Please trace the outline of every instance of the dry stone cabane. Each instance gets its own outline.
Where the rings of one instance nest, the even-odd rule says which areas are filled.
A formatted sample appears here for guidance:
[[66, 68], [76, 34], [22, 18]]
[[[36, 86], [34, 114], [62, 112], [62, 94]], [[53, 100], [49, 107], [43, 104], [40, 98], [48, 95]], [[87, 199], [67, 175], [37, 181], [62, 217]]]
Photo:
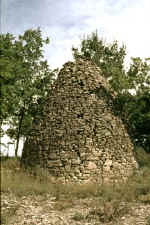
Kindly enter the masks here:
[[100, 75], [101, 73], [100, 69], [90, 61], [81, 58], [77, 58], [75, 62], [67, 62], [60, 71], [58, 77], [52, 86], [44, 110], [44, 118], [37, 124], [39, 125], [34, 124], [33, 131], [33, 135], [26, 140], [23, 151], [22, 158], [22, 164], [28, 166], [33, 166], [38, 165], [43, 168], [47, 168], [50, 174], [55, 178], [64, 182], [78, 182], [82, 183], [91, 181], [94, 182], [125, 180], [132, 172], [136, 165], [133, 153], [133, 146], [126, 130], [120, 118], [116, 117], [112, 110], [114, 95], [105, 79]]

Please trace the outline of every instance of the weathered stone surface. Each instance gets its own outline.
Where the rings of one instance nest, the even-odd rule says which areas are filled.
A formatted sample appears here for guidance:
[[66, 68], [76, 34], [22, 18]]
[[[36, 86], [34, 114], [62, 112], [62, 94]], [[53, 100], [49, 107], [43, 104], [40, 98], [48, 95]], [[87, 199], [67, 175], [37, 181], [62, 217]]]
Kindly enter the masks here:
[[23, 149], [22, 160], [22, 164], [27, 165], [40, 165], [41, 167], [48, 168], [49, 172], [57, 178], [64, 178], [63, 181], [79, 182], [109, 180], [122, 179], [128, 177], [136, 166], [136, 162], [133, 156], [133, 146], [122, 122], [113, 112], [112, 108], [115, 95], [111, 90], [105, 79], [100, 75], [101, 71], [92, 62], [79, 58], [75, 63], [71, 62], [66, 63], [61, 70], [56, 81], [54, 82], [45, 106], [44, 113], [44, 118], [40, 121], [39, 125], [35, 125], [33, 135], [27, 139]]

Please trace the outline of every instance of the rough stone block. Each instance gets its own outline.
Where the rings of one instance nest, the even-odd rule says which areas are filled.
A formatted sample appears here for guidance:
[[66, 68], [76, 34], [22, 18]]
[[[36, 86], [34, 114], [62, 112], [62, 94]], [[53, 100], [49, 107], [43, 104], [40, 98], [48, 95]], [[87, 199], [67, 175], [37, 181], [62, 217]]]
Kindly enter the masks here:
[[89, 61], [80, 57], [74, 62], [67, 62], [60, 71], [57, 78], [52, 85], [43, 111], [44, 117], [39, 121], [39, 125], [33, 124], [33, 136], [28, 138], [25, 143], [21, 161], [23, 165], [40, 164], [48, 167], [50, 174], [55, 174], [63, 182], [87, 182], [100, 181], [103, 177], [108, 183], [112, 178], [116, 180], [122, 179], [121, 174], [126, 178], [130, 175], [134, 168], [137, 168], [137, 164], [134, 158], [133, 151], [133, 146], [126, 129], [121, 119], [116, 116], [113, 110], [113, 105], [116, 95], [111, 89], [107, 81], [102, 75], [100, 68], [90, 61]]

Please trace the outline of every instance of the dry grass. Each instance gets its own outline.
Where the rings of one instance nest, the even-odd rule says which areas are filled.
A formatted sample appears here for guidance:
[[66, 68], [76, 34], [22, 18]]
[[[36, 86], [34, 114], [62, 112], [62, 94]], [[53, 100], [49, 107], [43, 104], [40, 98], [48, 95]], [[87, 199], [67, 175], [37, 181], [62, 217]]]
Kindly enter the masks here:
[[[3, 159], [1, 162], [1, 191], [14, 193], [16, 197], [20, 197], [30, 195], [40, 195], [45, 196], [48, 194], [55, 197], [56, 201], [54, 205], [55, 210], [61, 211], [70, 208], [74, 207], [74, 201], [78, 199], [86, 199], [91, 198], [96, 199], [90, 203], [92, 208], [87, 215], [83, 215], [79, 213], [75, 213], [73, 217], [74, 220], [78, 221], [90, 218], [91, 217], [97, 217], [100, 222], [107, 222], [114, 221], [118, 217], [122, 216], [128, 212], [129, 208], [123, 203], [128, 202], [141, 202], [146, 204], [150, 204], [150, 166], [149, 155], [143, 154], [140, 152], [138, 156], [137, 155], [139, 162], [141, 156], [140, 172], [136, 173], [130, 178], [126, 184], [122, 184], [115, 186], [88, 184], [81, 185], [77, 184], [68, 184], [52, 183], [51, 179], [48, 175], [47, 171], [37, 168], [35, 177], [34, 175], [26, 171], [25, 171], [19, 167], [19, 161], [15, 159]], [[2, 219], [7, 225], [7, 218], [12, 216], [17, 205], [8, 212], [5, 213], [10, 215], [3, 215]], [[150, 220], [148, 217], [148, 224], [150, 224]]]

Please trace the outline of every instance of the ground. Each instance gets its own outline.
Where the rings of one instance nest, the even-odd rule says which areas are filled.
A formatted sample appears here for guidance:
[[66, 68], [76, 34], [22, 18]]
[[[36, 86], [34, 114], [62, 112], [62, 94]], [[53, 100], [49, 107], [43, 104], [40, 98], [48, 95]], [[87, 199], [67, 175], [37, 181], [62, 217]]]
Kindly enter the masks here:
[[119, 207], [120, 215], [115, 218], [112, 205], [108, 203], [105, 205], [99, 204], [99, 199], [96, 197], [81, 199], [63, 199], [57, 200], [55, 196], [47, 195], [36, 195], [38, 196], [33, 195], [17, 197], [11, 193], [2, 193], [2, 216], [7, 215], [4, 220], [1, 224], [18, 225], [70, 225], [68, 224], [77, 225], [102, 225], [100, 224], [109, 225], [111, 224], [116, 225], [150, 225], [150, 202], [149, 204], [133, 202], [130, 203], [120, 202], [118, 206]]
[[9, 160], [2, 162], [1, 171], [2, 178], [1, 181], [1, 224], [4, 225], [70, 225], [150, 225], [150, 166], [144, 167], [134, 174], [126, 183], [112, 186], [95, 184], [87, 184], [83, 185], [71, 184], [52, 183], [51, 180], [44, 171], [39, 170], [36, 175], [22, 170], [19, 165], [15, 160]]

